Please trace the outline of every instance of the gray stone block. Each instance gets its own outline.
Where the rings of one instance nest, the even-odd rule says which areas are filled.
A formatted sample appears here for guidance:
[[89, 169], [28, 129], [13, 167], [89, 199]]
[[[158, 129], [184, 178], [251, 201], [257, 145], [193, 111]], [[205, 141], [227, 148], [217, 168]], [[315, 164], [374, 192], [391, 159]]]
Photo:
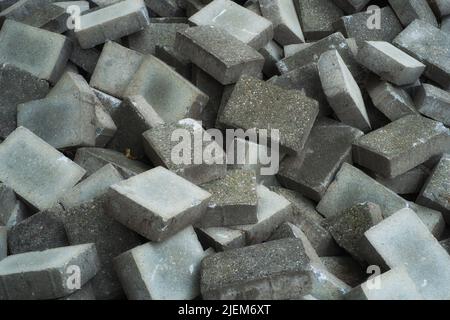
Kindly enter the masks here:
[[218, 81], [224, 85], [231, 84], [237, 82], [242, 75], [256, 76], [262, 71], [264, 64], [264, 57], [254, 49], [246, 45], [232, 36], [224, 30], [214, 26], [200, 26], [187, 29], [177, 33], [175, 45], [176, 50], [190, 60], [197, 66], [212, 76]]
[[80, 148], [76, 151], [74, 162], [76, 163], [86, 170], [86, 176], [90, 176], [104, 166], [110, 163], [116, 167], [124, 178], [128, 178], [144, 172], [150, 169], [149, 166], [141, 162], [130, 159], [123, 154], [113, 150], [101, 148]]
[[91, 282], [88, 282], [80, 289], [76, 291], [72, 294], [58, 300], [79, 301], [87, 301], [96, 300], [95, 297], [94, 292], [92, 288]]
[[16, 193], [34, 207], [40, 210], [42, 210], [52, 207], [61, 196], [78, 182], [85, 175], [85, 170], [59, 152], [44, 141], [25, 128], [19, 126], [0, 146], [0, 180], [13, 188]]
[[90, 80], [90, 85], [95, 88], [106, 93], [118, 98], [123, 98], [125, 91], [141, 64], [144, 58], [142, 54], [124, 47], [114, 42], [109, 41], [105, 44], [95, 69]]
[[[202, 297], [207, 300], [230, 300], [243, 299], [248, 300], [271, 299], [298, 299], [307, 294], [318, 295], [320, 299], [325, 296], [340, 297], [342, 292], [346, 292], [348, 288], [325, 270], [319, 259], [301, 239], [284, 239], [220, 253], [207, 257], [202, 261], [201, 276], [201, 287]], [[317, 282], [321, 282], [322, 289], [326, 287], [330, 292], [324, 293], [317, 289]]]
[[103, 105], [97, 104], [95, 106], [95, 125], [96, 131], [95, 136], [96, 134], [95, 145], [97, 147], [105, 147], [112, 138], [113, 138], [117, 131], [117, 127], [110, 114], [108, 113], [106, 108]]
[[28, 72], [8, 64], [1, 64], [0, 69], [0, 136], [2, 138], [6, 138], [17, 126], [17, 105], [29, 101], [44, 98], [49, 91], [49, 85], [47, 81], [40, 79]]
[[427, 0], [428, 3], [433, 11], [437, 17], [443, 17], [449, 15], [450, 15], [450, 4], [448, 1], [444, 0]]
[[380, 41], [365, 41], [363, 45], [358, 51], [357, 60], [368, 69], [378, 75], [383, 79], [400, 86], [403, 85], [414, 84], [420, 77], [425, 69], [425, 65], [398, 49], [388, 42]]
[[429, 5], [427, 0], [412, 0], [407, 2], [400, 0], [389, 0], [389, 4], [395, 12], [402, 24], [406, 27], [412, 22], [417, 19], [422, 20], [438, 28], [438, 23], [436, 18], [432, 10]]
[[85, 14], [80, 16], [80, 25], [75, 31], [78, 40], [80, 45], [84, 50], [106, 42], [109, 40], [116, 40], [120, 38], [144, 29], [150, 23], [148, 12], [143, 0], [125, 0], [116, 3]]
[[28, 129], [54, 147], [59, 149], [63, 149], [84, 146], [95, 146], [96, 140], [95, 111], [95, 107], [101, 105], [87, 83], [82, 76], [71, 72], [66, 72], [61, 78], [45, 99], [33, 101], [18, 105], [17, 110], [17, 124]]
[[330, 105], [339, 119], [343, 122], [365, 132], [370, 131], [371, 127], [364, 101], [359, 87], [337, 50], [332, 50], [322, 54], [318, 63], [319, 74], [323, 89]]
[[443, 214], [439, 211], [434, 210], [417, 204], [413, 202], [409, 203], [411, 209], [412, 209], [433, 235], [437, 239], [441, 239], [445, 232], [446, 225]]
[[148, 243], [144, 245], [133, 249], [121, 255], [115, 259], [115, 265], [117, 272], [127, 296], [131, 300], [191, 300], [197, 297], [200, 292], [199, 284], [200, 272], [200, 264], [202, 260], [206, 255], [192, 227], [188, 227], [165, 241], [160, 243]]
[[341, 32], [348, 38], [354, 38], [358, 41], [384, 41], [391, 42], [403, 29], [401, 24], [391, 7], [387, 6], [378, 11], [381, 18], [380, 28], [376, 27], [370, 23], [372, 21], [374, 13], [373, 11], [365, 12], [361, 12], [351, 15], [342, 17], [332, 24], [336, 28], [334, 29]]
[[346, 40], [340, 32], [333, 34], [314, 43], [293, 55], [283, 59], [276, 64], [281, 74], [289, 72], [297, 68], [305, 66], [311, 63], [317, 63], [319, 60], [322, 54], [330, 50], [336, 49], [344, 61], [354, 77], [360, 82], [362, 79], [362, 69], [356, 61], [352, 52]]
[[142, 139], [142, 134], [151, 128], [152, 128], [165, 123], [143, 96], [129, 96], [123, 100], [121, 107], [114, 113], [113, 118], [117, 126], [116, 134], [108, 144], [108, 148], [127, 154], [132, 158], [136, 160], [141, 160], [145, 157], [144, 147]]
[[150, 10], [160, 16], [165, 17], [180, 17], [184, 16], [184, 10], [179, 4], [180, 1], [174, 0], [145, 0], [145, 2], [146, 6], [150, 8]]
[[[225, 153], [222, 148], [217, 142], [213, 141], [210, 135], [202, 128], [201, 124], [192, 119], [184, 119], [175, 123], [158, 125], [143, 133], [144, 148], [147, 156], [155, 166], [163, 166], [195, 184], [199, 185], [205, 183], [224, 177], [226, 173], [226, 164]], [[174, 157], [173, 151], [178, 150], [178, 156], [182, 153], [184, 157]], [[202, 136], [202, 144], [199, 144], [193, 141]], [[184, 139], [189, 139], [187, 145], [183, 145]], [[206, 152], [206, 150], [214, 150], [214, 158], [211, 152]], [[180, 136], [183, 140], [181, 142]]]
[[15, 225], [28, 217], [29, 213], [24, 203], [18, 199], [13, 189], [5, 184], [1, 183], [0, 186], [0, 225], [5, 226], [9, 228]]
[[66, 193], [58, 202], [66, 209], [74, 207], [98, 197], [107, 192], [107, 191], [110, 186], [123, 180], [122, 176], [116, 168], [112, 164], [108, 164], [103, 167], [79, 183]]
[[397, 120], [404, 116], [418, 114], [411, 96], [403, 88], [395, 86], [374, 76], [369, 79], [366, 88], [375, 107], [390, 120], [393, 121]]
[[301, 42], [305, 42], [305, 40], [298, 16], [296, 12], [293, 0], [259, 0], [258, 2], [260, 7], [261, 15], [272, 22], [274, 30], [274, 40], [282, 46]]
[[95, 275], [98, 269], [98, 258], [94, 244], [84, 244], [82, 245], [52, 249], [44, 251], [32, 252], [10, 256], [0, 262], [0, 278], [3, 285], [0, 291], [0, 298], [3, 300], [36, 300], [53, 299], [63, 297], [73, 293], [76, 289], [71, 288], [73, 271], [70, 267], [77, 266], [81, 276], [81, 285], [85, 284]]
[[450, 16], [447, 16], [443, 18], [441, 24], [441, 30], [444, 32], [449, 34], [450, 32]]
[[17, 22], [10, 20], [6, 20], [0, 32], [0, 63], [7, 63], [28, 72], [40, 79], [48, 80], [53, 83], [57, 81], [63, 72], [71, 50], [71, 42], [64, 36]]
[[247, 9], [229, 0], [214, 0], [203, 8], [198, 12], [189, 18], [190, 22], [198, 26], [214, 26], [222, 29], [226, 31], [237, 39], [258, 50], [266, 45], [273, 37], [273, 26], [270, 21]]
[[447, 252], [448, 253], [450, 254], [450, 238], [445, 240], [440, 241], [440, 244]]
[[301, 236], [301, 229], [297, 226], [289, 222], [284, 222], [276, 229], [268, 240], [268, 241], [272, 241], [289, 238], [300, 238]]
[[322, 225], [324, 217], [315, 210], [315, 203], [296, 192], [291, 190], [280, 188], [271, 188], [271, 190], [281, 195], [291, 202], [293, 209], [293, 217], [291, 221], [302, 230], [316, 252], [320, 257], [337, 255], [342, 253], [342, 249], [339, 248], [331, 235]]
[[171, 123], [186, 118], [191, 118], [198, 119], [204, 107], [208, 101], [208, 97], [191, 83], [180, 75], [170, 67], [155, 57], [148, 55], [144, 60], [124, 94], [128, 97], [135, 96], [142, 96], [146, 101], [166, 123]]
[[348, 256], [329, 256], [325, 257], [321, 257], [321, 260], [324, 265], [330, 272], [350, 286], [355, 287], [364, 282], [367, 276], [360, 264], [352, 258]]
[[395, 177], [404, 173], [410, 170], [434, 156], [447, 152], [450, 148], [450, 130], [441, 123], [423, 117], [418, 115], [410, 115], [402, 118], [364, 136], [360, 138], [354, 143], [353, 154], [353, 160], [358, 164], [386, 177]]
[[262, 72], [265, 76], [270, 77], [274, 76], [278, 74], [278, 70], [275, 64], [282, 59], [284, 54], [283, 52], [283, 48], [274, 41], [272, 40], [265, 46], [259, 50], [260, 54], [264, 57], [265, 61]]
[[121, 106], [122, 100], [116, 98], [104, 92], [94, 89], [93, 90], [93, 91], [102, 104], [106, 111], [112, 116], [119, 110]]
[[211, 195], [202, 189], [162, 167], [158, 167], [112, 186], [108, 192], [107, 211], [109, 215], [132, 230], [153, 241], [159, 242], [166, 239], [200, 219], [206, 211]]
[[293, 44], [285, 46], [284, 47], [284, 57], [286, 58], [292, 56], [298, 52], [299, 52], [302, 50], [307, 48], [313, 44], [315, 43], [313, 42], [310, 42], [306, 43]]
[[69, 62], [73, 63], [82, 70], [86, 72], [91, 75], [94, 71], [99, 58], [102, 52], [96, 48], [83, 49], [80, 45], [73, 30], [69, 30], [64, 34], [72, 41], [73, 47], [72, 51], [69, 58]]
[[420, 113], [437, 121], [441, 122], [448, 127], [450, 127], [450, 92], [445, 91], [439, 88], [429, 84], [423, 84], [420, 88], [416, 94], [414, 98], [414, 102], [417, 109]]
[[[389, 271], [371, 279], [371, 280], [362, 284], [354, 289], [345, 296], [346, 300], [415, 300], [423, 300], [423, 296], [419, 292], [415, 284], [411, 279], [406, 269], [402, 267], [398, 267], [392, 269]], [[379, 282], [379, 287], [376, 287], [375, 283]]]
[[375, 174], [375, 180], [382, 184], [393, 191], [398, 194], [415, 194], [419, 192], [427, 179], [430, 173], [427, 167], [423, 165], [420, 165], [400, 175], [393, 178], [386, 178], [378, 174]]
[[294, 0], [294, 2], [304, 35], [307, 40], [319, 40], [333, 33], [334, 29], [332, 23], [343, 16], [343, 12], [333, 1], [325, 0], [310, 0], [306, 1], [300, 0]]
[[320, 110], [319, 115], [323, 116], [330, 115], [332, 112], [326, 96], [323, 91], [318, 69], [317, 63], [310, 63], [279, 76], [275, 76], [268, 80], [268, 82], [289, 90], [297, 90], [304, 91], [305, 95], [318, 101]]
[[6, 258], [8, 252], [7, 243], [7, 228], [2, 226], [0, 226], [0, 261]]
[[4, 21], [5, 19], [9, 19], [13, 20], [35, 27], [43, 27], [47, 23], [63, 14], [64, 10], [60, 7], [52, 5], [56, 0], [22, 0], [20, 1], [15, 1], [15, 3], [4, 10], [0, 14], [0, 21]]
[[257, 217], [258, 221], [254, 224], [252, 224], [230, 227], [233, 229], [241, 230], [245, 232], [246, 242], [249, 245], [265, 242], [278, 227], [278, 226], [287, 221], [291, 220], [293, 213], [293, 209], [291, 203], [285, 198], [276, 193], [271, 191], [266, 187], [262, 185], [258, 185], [257, 188], [258, 203], [257, 212]]
[[417, 200], [417, 203], [436, 210], [440, 211], [443, 215], [447, 223], [450, 223], [450, 190], [449, 186], [450, 182], [450, 154], [445, 154], [441, 159], [437, 166], [434, 169], [426, 183], [424, 185]]
[[210, 182], [200, 186], [212, 195], [208, 208], [205, 214], [199, 221], [197, 225], [203, 228], [216, 227], [225, 227], [234, 226], [257, 223], [258, 222], [257, 211], [258, 202], [256, 181], [256, 177], [253, 171], [237, 169], [228, 171], [225, 177]]
[[55, 208], [50, 209], [39, 212], [17, 224], [10, 229], [8, 235], [8, 244], [11, 255], [29, 252], [38, 251], [42, 251], [50, 249], [68, 246], [69, 244], [62, 219], [64, 215], [62, 208], [55, 207]]
[[[292, 90], [284, 90], [279, 87], [251, 77], [243, 76], [236, 85], [228, 102], [219, 115], [217, 122], [227, 127], [236, 128], [241, 128], [245, 130], [257, 128], [258, 132], [262, 129], [268, 131], [264, 134], [274, 142], [279, 143], [283, 152], [297, 153], [302, 151], [314, 122], [319, 112], [318, 104], [316, 101], [305, 96], [300, 92]], [[279, 129], [279, 137], [272, 136], [271, 129]]]
[[444, 87], [450, 87], [450, 61], [448, 58], [448, 53], [450, 45], [450, 34], [443, 31], [421, 20], [415, 20], [393, 40], [393, 44], [412, 56], [426, 65], [426, 69], [424, 75]]
[[196, 229], [199, 238], [202, 244], [204, 244], [213, 248], [218, 252], [223, 251], [239, 248], [245, 247], [246, 245], [245, 233], [242, 231], [224, 227], [213, 227], [211, 228], [202, 228]]
[[365, 261], [364, 254], [366, 251], [365, 244], [363, 241], [365, 232], [382, 221], [383, 219], [382, 213], [380, 207], [376, 204], [369, 202], [359, 204], [355, 205], [343, 211], [324, 220], [323, 225], [332, 235], [338, 244], [343, 248], [358, 261], [362, 262]]
[[343, 162], [352, 162], [352, 143], [363, 134], [360, 130], [354, 128], [332, 120], [325, 120], [319, 119], [314, 125], [308, 140], [302, 153], [296, 156], [288, 156], [280, 163], [280, 170], [277, 176], [281, 184], [290, 189], [296, 190], [314, 201], [320, 201], [336, 174]]
[[381, 263], [385, 263], [389, 268], [404, 267], [424, 299], [449, 299], [450, 292], [449, 288], [450, 284], [450, 271], [448, 267], [450, 263], [450, 256], [428, 230], [413, 211], [409, 209], [403, 209], [393, 215], [369, 230], [365, 234], [366, 238], [381, 259]]
[[72, 245], [87, 243], [94, 243], [96, 247], [100, 264], [98, 272], [91, 282], [96, 298], [100, 300], [121, 298], [123, 292], [119, 280], [114, 270], [113, 263], [113, 259], [124, 252], [142, 244], [140, 237], [135, 233], [113, 219], [104, 211], [104, 197], [99, 198], [69, 209], [64, 214], [64, 224], [69, 242]]
[[[195, 66], [191, 63], [189, 59], [187, 59], [182, 55], [176, 51], [173, 47], [163, 46], [165, 47], [157, 46], [155, 49], [155, 56], [162, 61], [168, 65], [175, 69], [175, 71], [181, 75], [188, 80], [192, 80], [192, 74], [193, 70], [192, 70]], [[198, 88], [203, 92], [209, 96], [207, 92], [204, 92], [204, 88]], [[206, 109], [208, 108], [208, 104], [205, 108]], [[215, 81], [212, 77], [211, 80]], [[197, 85], [193, 82], [197, 87]]]
[[152, 22], [143, 30], [133, 34], [128, 37], [129, 47], [143, 54], [155, 54], [157, 46], [173, 48], [175, 43], [176, 35], [177, 31], [182, 31], [188, 28], [190, 26], [186, 23], [154, 23]]

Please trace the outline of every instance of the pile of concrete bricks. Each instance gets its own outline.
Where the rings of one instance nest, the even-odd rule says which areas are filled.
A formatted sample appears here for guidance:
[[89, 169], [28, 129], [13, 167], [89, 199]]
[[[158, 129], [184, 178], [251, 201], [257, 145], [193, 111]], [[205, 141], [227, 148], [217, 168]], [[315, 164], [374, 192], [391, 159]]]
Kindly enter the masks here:
[[[107, 300], [124, 299], [141, 300], [206, 299], [391, 300], [450, 299], [450, 2], [446, 0], [247, 0], [92, 0], [88, 1], [8, 0], [0, 4], [0, 300]], [[176, 131], [203, 139], [184, 150], [181, 163]], [[231, 139], [217, 139], [220, 134], [239, 131], [254, 132], [256, 140], [235, 136]], [[268, 174], [264, 153], [276, 162], [276, 171]], [[209, 149], [215, 156], [198, 160]], [[235, 151], [245, 150], [238, 161]]]

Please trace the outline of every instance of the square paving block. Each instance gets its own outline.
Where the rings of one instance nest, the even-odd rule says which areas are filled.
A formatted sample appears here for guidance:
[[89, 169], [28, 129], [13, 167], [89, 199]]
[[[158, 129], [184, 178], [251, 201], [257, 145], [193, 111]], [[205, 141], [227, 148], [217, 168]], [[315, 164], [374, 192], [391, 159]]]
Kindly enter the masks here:
[[428, 84], [423, 84], [419, 89], [416, 94], [414, 98], [414, 102], [418, 111], [422, 114], [435, 120], [441, 122], [448, 127], [450, 127], [450, 92], [441, 89], [432, 85]]
[[402, 0], [388, 0], [391, 7], [395, 12], [402, 24], [406, 27], [412, 22], [417, 19], [422, 20], [438, 28], [438, 23], [436, 18], [428, 2], [431, 2], [427, 0], [412, 0], [406, 2]]
[[245, 233], [241, 230], [237, 230], [225, 227], [214, 227], [210, 228], [202, 228], [196, 229], [199, 238], [202, 244], [214, 248], [217, 252], [222, 251], [245, 247], [246, 245]]
[[13, 188], [16, 193], [34, 207], [40, 210], [42, 210], [52, 207], [61, 196], [75, 185], [85, 175], [85, 170], [73, 162], [44, 141], [25, 128], [19, 126], [0, 146], [0, 180]]
[[109, 201], [106, 203], [108, 214], [132, 230], [153, 241], [159, 242], [168, 238], [188, 226], [198, 221], [205, 213], [211, 194], [166, 169], [161, 166], [111, 186], [108, 195]]

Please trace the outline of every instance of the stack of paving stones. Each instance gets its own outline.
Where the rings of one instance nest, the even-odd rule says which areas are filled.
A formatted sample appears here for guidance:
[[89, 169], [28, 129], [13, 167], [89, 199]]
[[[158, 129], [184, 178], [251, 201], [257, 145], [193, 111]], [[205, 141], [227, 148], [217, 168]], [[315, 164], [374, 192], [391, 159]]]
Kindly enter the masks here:
[[[89, 1], [9, 0], [0, 3], [0, 300], [229, 299], [370, 300], [450, 299], [450, 2], [446, 0], [247, 0], [93, 0]], [[248, 140], [245, 136], [218, 137], [231, 129], [252, 134], [259, 140]], [[193, 139], [182, 151], [176, 133], [183, 132]], [[266, 153], [277, 163], [267, 164]], [[73, 5], [82, 16], [72, 16]]]

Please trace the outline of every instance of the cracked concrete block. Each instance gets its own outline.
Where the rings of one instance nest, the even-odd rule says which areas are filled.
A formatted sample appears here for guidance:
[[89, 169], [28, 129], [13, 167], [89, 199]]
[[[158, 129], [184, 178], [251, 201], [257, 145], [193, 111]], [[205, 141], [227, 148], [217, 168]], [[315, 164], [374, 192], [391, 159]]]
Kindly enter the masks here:
[[306, 1], [302, 0], [293, 0], [298, 15], [303, 33], [307, 40], [319, 40], [333, 33], [334, 31], [333, 22], [337, 20], [344, 15], [342, 10], [331, 0], [310, 0]]
[[[308, 244], [301, 239], [282, 239], [252, 246], [218, 253], [203, 259], [201, 269], [201, 287], [202, 297], [207, 300], [234, 300], [243, 299], [248, 300], [271, 299], [298, 299], [307, 294], [317, 295], [321, 298], [330, 297], [340, 297], [343, 292], [348, 292], [348, 287], [326, 271], [319, 259], [311, 250]], [[324, 291], [317, 290], [318, 282]]]
[[[155, 166], [164, 166], [178, 175], [198, 185], [225, 177], [226, 172], [226, 164], [225, 153], [222, 148], [202, 127], [200, 123], [192, 119], [184, 119], [175, 123], [158, 125], [146, 131], [142, 134], [145, 151], [147, 156]], [[198, 144], [194, 140], [202, 137], [202, 143]], [[185, 141], [190, 141], [188, 144], [180, 143], [180, 137]], [[176, 150], [183, 153], [182, 157], [178, 152], [176, 157], [175, 155]]]
[[196, 229], [199, 238], [202, 244], [205, 244], [215, 249], [217, 252], [230, 250], [233, 249], [245, 247], [246, 245], [245, 233], [242, 231], [224, 227], [213, 227], [211, 228], [200, 228]]
[[[280, 143], [281, 151], [295, 154], [301, 152], [309, 135], [314, 122], [318, 114], [319, 110], [317, 101], [309, 98], [297, 91], [293, 90], [284, 90], [275, 85], [270, 84], [255, 78], [243, 76], [236, 85], [229, 100], [218, 117], [218, 123], [230, 128], [241, 128], [245, 130], [256, 128], [259, 133], [262, 128], [268, 132], [260, 134], [260, 137], [266, 135], [268, 139], [276, 143]], [[278, 138], [271, 129], [279, 129]]]
[[450, 147], [450, 130], [441, 123], [423, 117], [418, 115], [411, 115], [402, 118], [364, 136], [359, 138], [354, 144], [353, 151], [353, 159], [356, 163], [377, 173], [385, 177], [395, 177], [408, 171], [428, 160], [433, 157], [448, 151]]
[[297, 15], [293, 0], [259, 0], [261, 15], [272, 22], [274, 31], [274, 40], [282, 46], [301, 42], [305, 42], [304, 34], [300, 25], [299, 17]]
[[103, 167], [79, 183], [66, 193], [58, 202], [66, 209], [80, 205], [85, 202], [89, 201], [102, 195], [107, 192], [107, 191], [110, 186], [123, 180], [122, 176], [116, 168], [112, 164], [108, 164]]
[[[405, 267], [398, 267], [390, 270], [376, 277], [375, 277], [355, 288], [346, 295], [345, 300], [396, 300], [423, 300], [423, 296], [419, 292], [415, 284], [411, 279]], [[374, 284], [379, 282], [379, 288]]]
[[448, 54], [450, 43], [450, 34], [443, 31], [421, 20], [415, 20], [393, 40], [393, 44], [410, 55], [426, 65], [424, 75], [444, 87], [450, 87], [450, 61], [448, 58]]
[[0, 182], [0, 225], [10, 228], [28, 217], [29, 213], [27, 208], [23, 202], [18, 199], [13, 189], [5, 184]]
[[7, 228], [2, 226], [0, 226], [0, 261], [7, 257], [8, 250], [7, 245]]
[[264, 65], [264, 57], [254, 49], [246, 45], [232, 36], [224, 30], [214, 26], [201, 26], [197, 27], [193, 27], [177, 33], [175, 45], [175, 49], [193, 62], [197, 66], [212, 76], [218, 81], [224, 85], [231, 84], [237, 82], [242, 75], [256, 76], [261, 73]]
[[109, 40], [117, 40], [123, 37], [144, 29], [150, 23], [148, 12], [143, 0], [125, 0], [116, 3], [85, 14], [80, 16], [79, 26], [75, 29], [75, 33], [80, 45], [84, 49], [92, 48]]
[[390, 120], [393, 121], [397, 120], [405, 116], [418, 114], [413, 100], [406, 90], [400, 87], [395, 86], [388, 82], [380, 79], [374, 76], [369, 79], [366, 88], [369, 95], [375, 107]]
[[5, 63], [10, 64], [31, 74], [40, 79], [46, 80], [55, 83], [62, 74], [70, 55], [71, 49], [71, 44], [69, 39], [64, 36], [44, 30], [33, 27], [11, 20], [6, 20], [4, 23], [0, 33], [0, 63]]
[[417, 203], [430, 208], [440, 211], [448, 224], [450, 221], [450, 155], [445, 153], [434, 169], [426, 183], [424, 185], [417, 200]]
[[361, 11], [370, 1], [371, 0], [333, 0], [334, 3], [348, 14], [350, 14]]
[[411, 84], [415, 83], [421, 76], [425, 69], [425, 65], [387, 42], [381, 41], [365, 41], [364, 43], [358, 52], [357, 59], [360, 63], [383, 79], [399, 86]]
[[25, 102], [44, 98], [49, 91], [49, 85], [47, 81], [43, 80], [28, 72], [9, 64], [2, 64], [0, 68], [0, 138], [6, 138], [17, 126], [17, 105]]
[[191, 83], [163, 62], [150, 55], [145, 58], [125, 92], [125, 96], [142, 96], [146, 101], [165, 122], [169, 123], [188, 118], [198, 119], [204, 107], [208, 101], [208, 97]]
[[206, 255], [192, 227], [188, 227], [165, 241], [160, 243], [148, 243], [124, 253], [115, 259], [115, 266], [119, 277], [128, 298], [132, 300], [191, 300], [196, 298], [200, 293], [199, 283], [200, 275], [200, 265], [202, 260]]
[[359, 129], [364, 132], [370, 131], [371, 127], [364, 101], [359, 87], [345, 63], [337, 50], [332, 50], [322, 54], [318, 63], [319, 74], [323, 89], [330, 105], [339, 119], [345, 123]]
[[135, 51], [122, 46], [114, 42], [108, 41], [104, 46], [97, 64], [90, 80], [90, 86], [106, 93], [120, 99], [124, 98], [124, 94], [135, 73], [137, 72], [144, 58], [143, 55]]
[[310, 200], [304, 197], [300, 194], [294, 191], [282, 188], [276, 187], [275, 188], [271, 188], [271, 190], [281, 195], [291, 202], [293, 210], [293, 216], [291, 221], [302, 230], [319, 256], [330, 256], [342, 254], [342, 249], [339, 248], [331, 235], [322, 225], [324, 217], [315, 210], [316, 204]]
[[249, 245], [260, 243], [267, 240], [280, 224], [290, 220], [292, 218], [293, 210], [291, 203], [284, 197], [270, 190], [266, 187], [262, 185], [257, 185], [257, 195], [258, 199], [257, 216], [258, 221], [254, 224], [230, 227], [233, 229], [241, 230], [245, 232], [246, 242]]
[[133, 34], [128, 37], [129, 48], [137, 51], [143, 54], [155, 54], [156, 46], [167, 47], [173, 49], [175, 44], [176, 34], [177, 32], [182, 31], [188, 28], [190, 26], [186, 23], [156, 23], [152, 22], [143, 30]]
[[348, 256], [327, 256], [325, 257], [321, 257], [321, 261], [328, 270], [338, 278], [353, 288], [357, 286], [365, 281], [368, 275], [364, 271], [360, 264], [352, 258]]
[[375, 174], [375, 180], [382, 184], [393, 191], [398, 194], [415, 194], [419, 192], [424, 184], [428, 177], [430, 172], [427, 167], [423, 165], [420, 165], [400, 175], [393, 178], [386, 178], [378, 174]]
[[45, 99], [32, 101], [18, 105], [17, 110], [17, 124], [30, 130], [55, 148], [62, 149], [84, 146], [95, 146], [96, 140], [96, 123], [95, 106], [101, 104], [82, 76], [67, 71], [61, 78]]
[[205, 213], [211, 194], [162, 167], [158, 167], [114, 185], [110, 187], [108, 194], [107, 209], [109, 215], [132, 230], [153, 241], [159, 242], [165, 240], [179, 231], [199, 220]]
[[98, 300], [113, 299], [117, 299], [121, 297], [123, 293], [119, 280], [114, 270], [113, 261], [115, 257], [141, 244], [141, 239], [138, 235], [110, 217], [105, 211], [104, 206], [105, 198], [101, 196], [92, 201], [86, 202], [78, 206], [72, 207], [64, 212], [64, 225], [70, 245], [76, 245], [86, 243], [92, 243], [96, 246], [99, 262], [99, 269], [97, 273], [90, 282], [93, 288], [95, 296]]
[[352, 15], [342, 17], [333, 23], [335, 30], [342, 32], [343, 35], [348, 38], [355, 38], [357, 42], [362, 41], [382, 41], [391, 42], [403, 29], [401, 24], [394, 12], [388, 5], [379, 11], [379, 16], [381, 17], [380, 28], [373, 24], [373, 18], [374, 12], [372, 11], [356, 13]]
[[436, 18], [434, 14], [427, 1], [428, 0], [412, 0], [407, 2], [400, 0], [388, 0], [391, 7], [395, 12], [402, 24], [406, 27], [412, 22], [417, 19], [422, 20], [434, 26], [434, 27], [438, 27], [438, 23]]
[[289, 155], [281, 162], [279, 172], [277, 176], [281, 184], [290, 189], [296, 190], [314, 201], [320, 201], [336, 174], [343, 162], [352, 162], [352, 143], [363, 134], [360, 130], [354, 128], [332, 120], [323, 120], [319, 119], [314, 125], [308, 140], [302, 153], [294, 157]]
[[183, 17], [185, 13], [182, 7], [180, 7], [179, 2], [181, 1], [173, 0], [145, 0], [145, 5], [153, 12], [160, 16], [165, 17]]
[[365, 261], [364, 254], [366, 251], [365, 244], [363, 241], [365, 232], [382, 221], [383, 219], [382, 213], [379, 205], [369, 202], [359, 204], [355, 205], [343, 211], [324, 220], [323, 225], [332, 235], [338, 244], [340, 246], [346, 250], [354, 259], [361, 262]]
[[86, 170], [86, 177], [91, 175], [104, 166], [110, 163], [116, 167], [124, 178], [128, 178], [144, 172], [150, 169], [149, 166], [141, 162], [129, 159], [128, 157], [121, 153], [113, 150], [101, 148], [79, 148], [75, 155], [74, 162]]
[[83, 244], [83, 245], [51, 249], [44, 251], [31, 252], [10, 256], [0, 262], [0, 278], [3, 285], [0, 291], [0, 298], [3, 300], [38, 300], [53, 299], [63, 297], [73, 293], [76, 289], [69, 288], [70, 278], [73, 272], [68, 267], [75, 266], [79, 267], [81, 278], [81, 285], [85, 284], [95, 275], [98, 270], [98, 258], [94, 244]]
[[276, 85], [284, 89], [304, 91], [305, 95], [317, 101], [320, 109], [319, 115], [323, 116], [331, 114], [332, 110], [324, 93], [320, 79], [317, 64], [313, 62], [283, 74], [279, 76], [275, 76], [268, 80], [268, 82]]
[[164, 123], [164, 122], [143, 96], [129, 96], [124, 99], [120, 108], [114, 113], [113, 118], [117, 128], [116, 134], [108, 144], [108, 148], [127, 154], [127, 153], [133, 158], [137, 160], [143, 159], [145, 155], [144, 146], [142, 139], [142, 134], [151, 128], [155, 127]]
[[450, 256], [412, 210], [408, 209], [403, 209], [394, 214], [366, 232], [365, 237], [381, 260], [376, 263], [383, 263], [392, 269], [398, 267], [405, 267], [407, 272], [416, 286], [419, 292], [425, 300], [445, 299], [449, 299], [450, 295], [450, 271], [448, 267], [450, 263]]
[[196, 225], [202, 228], [219, 227], [227, 227], [258, 223], [257, 209], [258, 203], [256, 177], [254, 171], [236, 169], [238, 170], [229, 170], [224, 177], [201, 185], [202, 188], [209, 192], [212, 196], [206, 212]]
[[75, 185], [85, 175], [85, 170], [59, 152], [44, 141], [25, 128], [19, 127], [12, 133], [8, 137], [0, 146], [0, 180], [10, 186], [21, 197], [34, 207], [40, 210], [44, 210], [53, 206], [56, 202], [64, 193]]
[[265, 46], [273, 37], [273, 26], [271, 22], [265, 18], [229, 0], [214, 0], [188, 19], [190, 22], [198, 26], [212, 26], [223, 29], [237, 39], [257, 50]]
[[69, 244], [68, 240], [62, 219], [64, 215], [62, 208], [55, 207], [51, 209], [45, 210], [35, 214], [14, 226], [9, 230], [8, 237], [8, 243], [9, 249], [12, 255], [28, 252], [39, 251], [68, 246]]
[[450, 92], [445, 91], [439, 88], [429, 84], [423, 84], [419, 89], [416, 94], [414, 98], [414, 102], [417, 109], [420, 113], [437, 121], [441, 122], [448, 127], [450, 127]]

